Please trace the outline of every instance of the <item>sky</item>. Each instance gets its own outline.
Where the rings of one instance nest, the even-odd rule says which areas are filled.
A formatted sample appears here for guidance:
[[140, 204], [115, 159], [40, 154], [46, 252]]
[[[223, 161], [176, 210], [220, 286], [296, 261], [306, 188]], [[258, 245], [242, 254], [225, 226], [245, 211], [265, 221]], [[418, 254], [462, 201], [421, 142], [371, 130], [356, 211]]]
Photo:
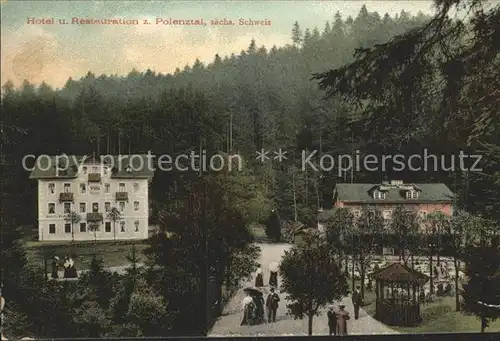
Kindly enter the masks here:
[[[292, 24], [297, 20], [302, 28], [312, 28], [316, 26], [322, 30], [327, 20], [331, 21], [338, 10], [344, 18], [356, 15], [365, 3], [369, 12], [376, 11], [382, 15], [388, 13], [393, 16], [402, 10], [415, 14], [420, 11], [426, 14], [435, 13], [431, 1], [305, 1], [217, 1], [213, 0], [197, 1], [50, 1], [27, 1], [1, 0], [1, 84], [11, 79], [17, 87], [25, 79], [37, 85], [43, 81], [54, 87], [62, 87], [69, 77], [80, 78], [90, 71], [97, 75], [108, 74], [126, 75], [134, 68], [141, 72], [147, 69], [163, 73], [172, 73], [176, 67], [182, 68], [187, 64], [192, 64], [197, 58], [206, 63], [213, 61], [216, 52], [221, 56], [237, 53], [248, 46], [253, 37], [259, 46], [263, 45], [269, 48], [274, 45], [281, 46], [291, 43]], [[107, 19], [139, 19], [140, 25], [87, 25], [71, 24], [72, 18]], [[203, 19], [207, 26], [177, 26], [156, 24], [156, 18], [170, 19]], [[272, 25], [264, 26], [237, 25], [240, 18], [247, 20], [270, 20]], [[54, 18], [55, 24], [28, 24], [28, 18]], [[210, 21], [228, 19], [234, 22], [235, 26], [212, 26]], [[69, 24], [59, 24], [59, 19], [66, 19]], [[145, 19], [151, 21], [149, 25], [142, 24]]]

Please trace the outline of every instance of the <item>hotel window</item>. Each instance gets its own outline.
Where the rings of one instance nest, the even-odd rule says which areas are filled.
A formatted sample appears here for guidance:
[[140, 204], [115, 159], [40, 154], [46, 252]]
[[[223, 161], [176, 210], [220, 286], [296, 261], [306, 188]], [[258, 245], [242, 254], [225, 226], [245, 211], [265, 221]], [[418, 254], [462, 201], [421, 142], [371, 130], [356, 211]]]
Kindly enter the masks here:
[[418, 197], [418, 192], [414, 190], [411, 190], [406, 192], [406, 198], [409, 199], [417, 199]]
[[48, 186], [48, 193], [51, 194], [55, 194], [55, 183], [49, 183]]
[[80, 223], [80, 232], [86, 232], [86, 223]]
[[48, 206], [48, 214], [53, 214], [57, 213], [55, 211], [55, 203], [49, 203]]
[[64, 193], [70, 193], [71, 191], [71, 184], [67, 183], [65, 183], [64, 186]]
[[121, 232], [125, 232], [125, 223], [126, 222], [122, 221], [120, 223], [120, 228]]
[[105, 232], [111, 232], [111, 222], [105, 222]]
[[55, 224], [49, 224], [49, 233], [51, 234], [55, 234], [56, 226]]
[[134, 203], [134, 211], [139, 211], [139, 203], [140, 202], [136, 201]]
[[64, 203], [64, 214], [69, 214], [71, 211], [71, 203]]
[[105, 211], [108, 212], [111, 210], [111, 206], [110, 202], [105, 202]]
[[99, 204], [97, 203], [93, 203], [92, 206], [92, 212], [94, 213], [98, 213], [99, 211]]
[[80, 203], [80, 213], [86, 213], [86, 203]]
[[65, 234], [66, 233], [71, 233], [71, 224], [67, 223], [64, 225]]
[[87, 167], [83, 167], [82, 170], [83, 168], [83, 174], [86, 175], [87, 173]]
[[125, 192], [125, 183], [119, 183], [119, 192]]
[[391, 219], [392, 211], [390, 210], [384, 210], [383, 213], [383, 218], [384, 220], [388, 220]]
[[377, 200], [381, 200], [385, 199], [385, 192], [378, 191], [374, 191], [373, 196], [373, 198]]
[[139, 185], [138, 183], [134, 183], [133, 188], [133, 190], [136, 194], [139, 190]]
[[135, 232], [138, 232], [139, 230], [139, 221], [135, 221], [134, 224], [135, 228]]
[[125, 209], [125, 202], [121, 201], [123, 202], [119, 202], [119, 209], [122, 213]]
[[109, 193], [110, 191], [110, 184], [108, 183], [107, 182], [104, 186], [105, 190], [105, 193]]
[[86, 185], [85, 183], [81, 183], [80, 186], [80, 192], [81, 194], [85, 194], [86, 192]]

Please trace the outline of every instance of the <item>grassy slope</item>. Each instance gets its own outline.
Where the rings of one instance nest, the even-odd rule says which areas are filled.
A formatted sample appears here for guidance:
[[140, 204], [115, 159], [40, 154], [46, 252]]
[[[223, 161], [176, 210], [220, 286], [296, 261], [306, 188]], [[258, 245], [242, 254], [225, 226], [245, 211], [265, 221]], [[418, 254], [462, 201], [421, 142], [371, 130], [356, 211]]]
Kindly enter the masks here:
[[130, 264], [126, 257], [130, 254], [133, 245], [135, 245], [139, 262], [145, 261], [142, 251], [147, 247], [146, 242], [136, 242], [121, 241], [113, 242], [105, 241], [99, 242], [90, 241], [80, 242], [51, 243], [29, 242], [25, 243], [25, 247], [28, 259], [33, 264], [37, 264], [43, 266], [44, 258], [44, 254], [48, 257], [58, 256], [61, 259], [72, 252], [76, 257], [74, 258], [76, 269], [87, 269], [94, 256], [102, 257], [105, 267], [120, 266]]

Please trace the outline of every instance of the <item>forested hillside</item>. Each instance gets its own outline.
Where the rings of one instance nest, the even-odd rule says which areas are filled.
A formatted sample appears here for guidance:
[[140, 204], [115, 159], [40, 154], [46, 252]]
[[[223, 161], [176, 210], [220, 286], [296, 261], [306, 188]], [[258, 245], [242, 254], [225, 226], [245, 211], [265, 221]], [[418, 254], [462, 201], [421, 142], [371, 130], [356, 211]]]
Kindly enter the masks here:
[[[214, 56], [214, 61], [207, 66], [197, 60], [171, 75], [158, 74], [151, 70], [133, 70], [126, 76], [89, 74], [78, 80], [69, 78], [63, 89], [54, 90], [45, 84], [36, 85], [25, 82], [20, 89], [15, 89], [10, 81], [4, 85], [2, 107], [5, 156], [6, 161], [4, 195], [6, 209], [13, 213], [17, 223], [32, 224], [36, 219], [36, 184], [28, 179], [28, 172], [21, 169], [21, 160], [24, 154], [48, 154], [135, 153], [172, 154], [203, 149], [209, 154], [217, 152], [240, 153], [248, 163], [251, 172], [260, 179], [264, 195], [276, 204], [282, 216], [290, 220], [313, 221], [317, 206], [329, 207], [335, 182], [379, 182], [384, 179], [395, 178], [411, 182], [442, 181], [459, 193], [459, 205], [467, 205], [472, 199], [476, 205], [480, 197], [469, 197], [481, 189], [470, 182], [475, 177], [460, 173], [428, 172], [354, 171], [338, 175], [338, 169], [327, 172], [300, 171], [300, 150], [317, 150], [334, 155], [351, 154], [358, 149], [363, 154], [420, 154], [423, 148], [438, 154], [447, 154], [466, 149], [465, 136], [472, 131], [468, 121], [449, 123], [444, 115], [433, 109], [433, 101], [426, 102], [423, 96], [416, 99], [426, 105], [415, 109], [411, 118], [405, 111], [373, 114], [368, 121], [360, 108], [337, 95], [324, 100], [325, 94], [311, 78], [315, 74], [353, 62], [355, 49], [362, 47], [368, 48], [415, 28], [424, 26], [431, 19], [421, 14], [414, 16], [404, 12], [395, 17], [367, 11], [364, 6], [356, 18], [344, 18], [337, 12], [323, 27], [309, 28], [301, 27], [298, 21], [290, 30], [290, 44], [282, 47], [259, 46], [259, 41], [252, 40], [246, 50], [231, 56]], [[155, 203], [168, 202], [179, 175], [168, 172], [157, 172], [152, 186]], [[255, 161], [255, 151], [262, 148], [269, 150], [285, 149], [288, 153], [289, 165], [269, 162], [263, 166]], [[377, 106], [377, 99], [365, 98], [362, 104]], [[398, 83], [386, 91], [400, 91]], [[413, 101], [402, 92], [400, 99]], [[484, 183], [481, 187], [491, 187], [492, 181]], [[384, 73], [383, 66], [376, 71]]]

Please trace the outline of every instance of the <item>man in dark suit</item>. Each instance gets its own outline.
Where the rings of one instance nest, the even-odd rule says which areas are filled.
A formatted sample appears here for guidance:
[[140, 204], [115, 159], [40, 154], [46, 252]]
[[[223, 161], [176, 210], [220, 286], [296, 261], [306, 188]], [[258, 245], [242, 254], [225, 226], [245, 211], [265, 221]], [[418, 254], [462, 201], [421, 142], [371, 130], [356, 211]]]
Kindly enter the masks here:
[[362, 299], [360, 291], [360, 287], [358, 286], [354, 292], [353, 291], [352, 300], [354, 308], [355, 319], [357, 320], [359, 317], [359, 311], [360, 307], [362, 304]]
[[330, 306], [329, 311], [327, 312], [329, 331], [329, 335], [336, 335], [337, 323], [337, 316], [334, 310], [334, 306]]
[[271, 292], [268, 296], [266, 302], [266, 306], [268, 313], [268, 322], [276, 322], [276, 314], [280, 299], [278, 295], [274, 292], [274, 288], [271, 287]]

